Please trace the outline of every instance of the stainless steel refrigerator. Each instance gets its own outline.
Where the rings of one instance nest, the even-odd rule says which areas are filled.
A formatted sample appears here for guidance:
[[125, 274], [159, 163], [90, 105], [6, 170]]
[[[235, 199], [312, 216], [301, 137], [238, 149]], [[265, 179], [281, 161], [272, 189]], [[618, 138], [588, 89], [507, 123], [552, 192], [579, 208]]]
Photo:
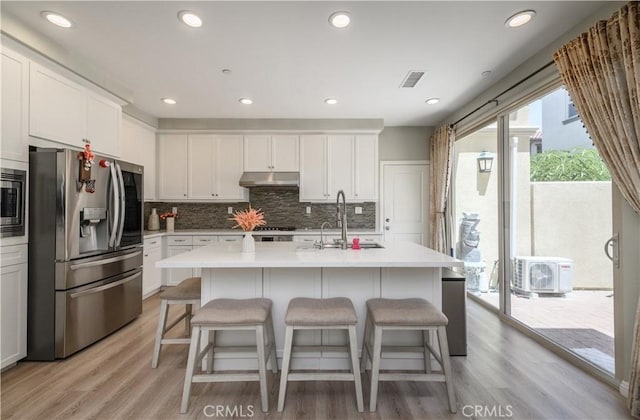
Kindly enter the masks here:
[[106, 336], [136, 318], [142, 311], [143, 167], [96, 155], [89, 159], [84, 158], [82, 152], [65, 149], [36, 149], [30, 150], [29, 203], [29, 261], [27, 343], [27, 359], [32, 360], [50, 360], [67, 357]]

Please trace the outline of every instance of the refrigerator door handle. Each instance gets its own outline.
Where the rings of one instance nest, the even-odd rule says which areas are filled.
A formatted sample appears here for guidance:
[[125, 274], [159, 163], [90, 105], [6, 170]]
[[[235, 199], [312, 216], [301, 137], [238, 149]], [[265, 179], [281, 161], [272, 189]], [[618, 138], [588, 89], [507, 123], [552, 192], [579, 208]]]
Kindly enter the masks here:
[[114, 282], [109, 283], [105, 285], [78, 292], [69, 295], [70, 298], [75, 298], [104, 291], [118, 286], [128, 282], [135, 278], [140, 277], [142, 274], [141, 270], [135, 274]]
[[123, 233], [125, 218], [125, 193], [124, 182], [121, 168], [119, 164], [115, 162], [116, 171], [118, 176], [120, 201], [119, 202], [120, 210], [118, 223], [118, 227], [117, 238], [115, 244], [116, 248], [120, 246]]
[[114, 164], [109, 165], [111, 177], [111, 190], [112, 195], [110, 198], [110, 205], [112, 212], [111, 227], [109, 239], [109, 243], [108, 244], [110, 248], [114, 247], [116, 243], [117, 231], [118, 226], [120, 217], [119, 210], [120, 212], [119, 199], [119, 189], [116, 170]]
[[137, 257], [143, 252], [141, 250], [136, 252], [132, 253], [110, 258], [97, 260], [84, 263], [76, 264], [70, 266], [69, 269], [73, 271], [86, 268], [97, 266], [101, 266], [109, 263], [121, 261]]

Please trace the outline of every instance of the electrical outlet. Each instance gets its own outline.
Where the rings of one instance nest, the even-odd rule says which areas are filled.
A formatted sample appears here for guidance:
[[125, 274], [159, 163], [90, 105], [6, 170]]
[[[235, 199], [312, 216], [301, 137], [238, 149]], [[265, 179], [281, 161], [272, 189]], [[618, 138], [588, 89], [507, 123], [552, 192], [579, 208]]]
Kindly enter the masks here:
[[233, 214], [233, 207], [229, 206], [227, 210], [228, 214]]
[[362, 207], [355, 207], [355, 214], [362, 214]]
[[172, 207], [172, 213], [177, 214], [178, 212], [177, 207]]
[[306, 214], [311, 214], [311, 206], [306, 206]]

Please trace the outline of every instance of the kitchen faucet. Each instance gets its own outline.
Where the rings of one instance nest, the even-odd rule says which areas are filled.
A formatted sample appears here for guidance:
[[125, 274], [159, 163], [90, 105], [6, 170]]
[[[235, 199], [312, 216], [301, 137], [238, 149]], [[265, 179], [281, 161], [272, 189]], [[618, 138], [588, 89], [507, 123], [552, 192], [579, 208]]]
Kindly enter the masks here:
[[[341, 229], [341, 241], [342, 239], [341, 248], [343, 249], [347, 249], [347, 230], [346, 199], [345, 194], [343, 190], [339, 190], [337, 193], [336, 200], [337, 224]], [[340, 204], [340, 196], [342, 196], [342, 209], [341, 211]]]
[[323, 222], [320, 228], [320, 242], [318, 245], [320, 250], [324, 249], [324, 226], [331, 223], [324, 221], [326, 222]]

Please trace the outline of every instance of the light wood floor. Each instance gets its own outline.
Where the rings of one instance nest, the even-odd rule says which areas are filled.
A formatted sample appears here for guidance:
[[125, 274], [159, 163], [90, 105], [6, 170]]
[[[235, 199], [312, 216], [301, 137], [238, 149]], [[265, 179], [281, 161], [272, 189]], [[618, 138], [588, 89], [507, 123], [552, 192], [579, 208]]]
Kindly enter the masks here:
[[[223, 411], [216, 413], [216, 406], [236, 411], [236, 416], [278, 419], [438, 419], [445, 418], [584, 419], [629, 419], [624, 401], [617, 391], [583, 372], [497, 319], [495, 315], [473, 302], [468, 303], [469, 356], [452, 358], [458, 402], [458, 415], [448, 413], [444, 383], [384, 382], [380, 384], [377, 413], [360, 414], [356, 410], [352, 383], [336, 382], [290, 382], [284, 413], [276, 413], [278, 375], [270, 374], [270, 412], [264, 416], [260, 410], [258, 383], [193, 384], [189, 414], [179, 415], [179, 409], [187, 352], [186, 346], [166, 346], [162, 351], [159, 368], [150, 368], [153, 342], [159, 308], [159, 298], [151, 297], [144, 302], [143, 313], [138, 319], [113, 335], [64, 361], [52, 362], [23, 362], [1, 374], [1, 419], [186, 419], [225, 418]], [[368, 404], [368, 375], [363, 377], [365, 408]]]

